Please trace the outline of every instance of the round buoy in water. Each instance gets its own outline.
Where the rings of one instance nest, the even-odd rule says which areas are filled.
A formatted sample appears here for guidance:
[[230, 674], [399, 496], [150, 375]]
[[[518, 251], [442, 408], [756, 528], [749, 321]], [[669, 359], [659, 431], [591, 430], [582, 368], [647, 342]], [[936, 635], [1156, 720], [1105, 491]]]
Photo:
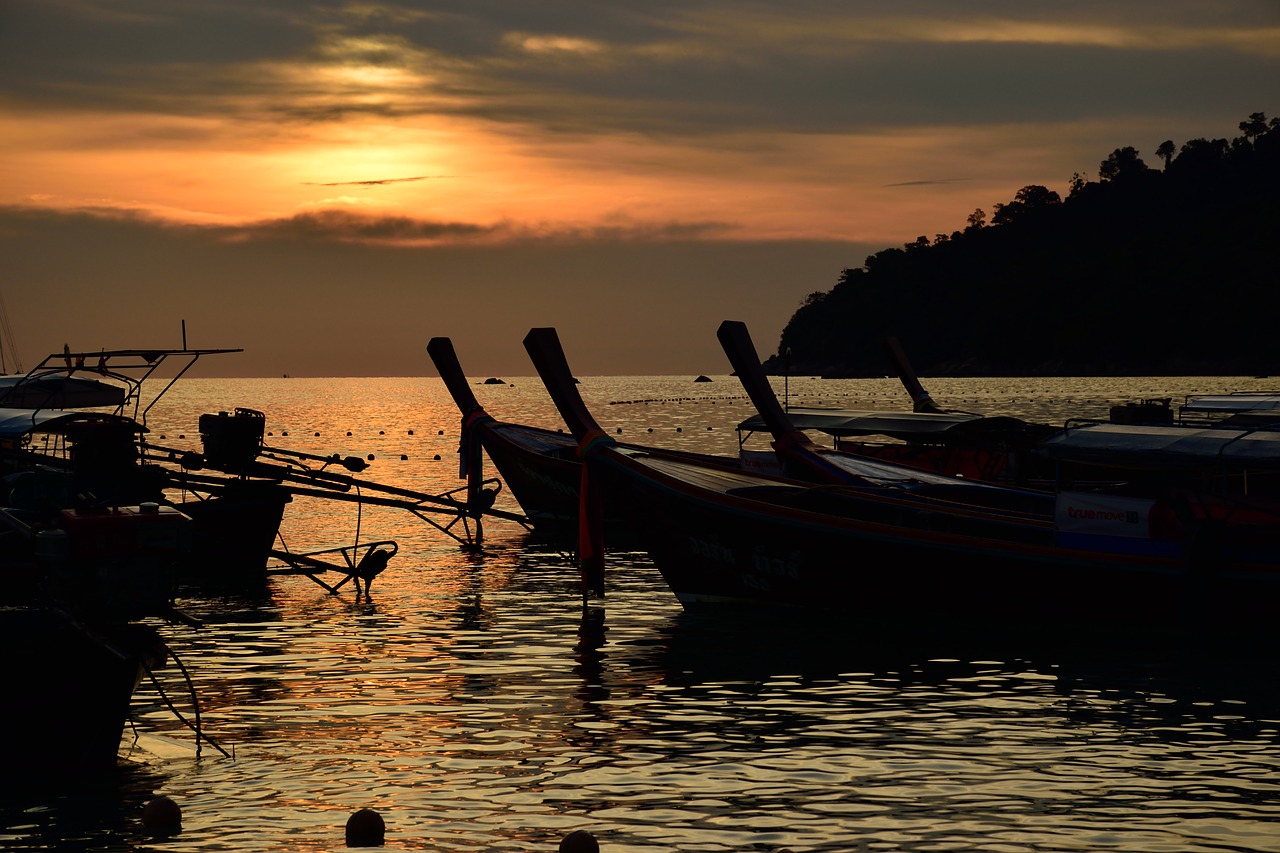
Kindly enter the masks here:
[[142, 824], [149, 830], [155, 832], [177, 832], [181, 827], [181, 810], [175, 801], [166, 796], [159, 796], [147, 802], [143, 808], [142, 817]]
[[560, 843], [558, 849], [559, 853], [599, 853], [599, 844], [593, 835], [585, 830], [575, 830], [567, 835]]
[[383, 846], [385, 838], [385, 823], [383, 819], [377, 812], [367, 808], [363, 808], [356, 812], [348, 819], [345, 829], [346, 847], [366, 847]]

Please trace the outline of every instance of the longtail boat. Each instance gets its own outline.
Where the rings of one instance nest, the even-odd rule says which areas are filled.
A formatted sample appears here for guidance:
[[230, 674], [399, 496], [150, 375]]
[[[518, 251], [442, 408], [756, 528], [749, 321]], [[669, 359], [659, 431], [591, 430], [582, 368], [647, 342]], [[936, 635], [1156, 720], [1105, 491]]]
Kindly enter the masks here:
[[[487, 511], [494, 498], [493, 480], [486, 480], [483, 467], [486, 455], [539, 536], [557, 544], [572, 545], [578, 537], [583, 474], [578, 441], [569, 433], [499, 420], [488, 413], [475, 396], [449, 337], [432, 337], [427, 346], [428, 353], [461, 414], [459, 477], [467, 481], [468, 504]], [[623, 542], [630, 539], [626, 521], [620, 514], [603, 509], [603, 523], [609, 527], [611, 541]], [[738, 467], [737, 459], [676, 451], [663, 452], [721, 467]]]
[[[858, 410], [788, 406], [785, 419], [764, 373], [745, 323], [725, 320], [716, 333], [728, 359], [758, 411], [737, 425], [743, 447], [754, 432], [772, 433], [775, 442], [783, 439], [780, 433], [800, 433], [787, 439], [813, 445], [805, 436], [813, 431], [830, 437], [841, 454], [877, 459], [940, 474], [1004, 484], [1040, 485], [1054, 473], [1034, 454], [1040, 442], [1060, 428], [1008, 416], [988, 416], [940, 407], [925, 390], [895, 338], [885, 338], [883, 344], [912, 402], [912, 411]], [[807, 473], [794, 467], [789, 473], [804, 478]], [[783, 453], [782, 464], [785, 469], [789, 461]]]
[[[933, 484], [916, 471], [879, 464], [882, 479], [858, 475], [824, 485], [715, 467], [616, 442], [600, 430], [574, 387], [555, 329], [533, 329], [525, 339], [526, 350], [579, 444], [593, 487], [627, 512], [671, 590], [686, 608], [712, 603], [857, 611], [886, 618], [934, 616], [1036, 618], [1054, 615], [1093, 620], [1166, 621], [1195, 616], [1237, 618], [1274, 610], [1280, 590], [1280, 514], [1260, 506], [1229, 524], [1188, 524], [1173, 507], [1147, 500], [1095, 495], [1093, 506], [976, 484]], [[603, 574], [600, 538], [582, 554], [584, 577]], [[831, 457], [815, 453], [804, 464], [835, 467]], [[586, 588], [603, 588], [598, 578]]]
[[483, 461], [486, 454], [536, 531], [554, 540], [561, 540], [576, 533], [579, 512], [578, 497], [581, 466], [577, 457], [577, 443], [572, 437], [562, 432], [501, 421], [490, 415], [478, 401], [461, 366], [451, 339], [447, 337], [434, 337], [428, 342], [427, 351], [462, 416], [459, 476], [468, 481], [467, 502], [474, 505], [492, 504], [492, 499], [484, 484]]

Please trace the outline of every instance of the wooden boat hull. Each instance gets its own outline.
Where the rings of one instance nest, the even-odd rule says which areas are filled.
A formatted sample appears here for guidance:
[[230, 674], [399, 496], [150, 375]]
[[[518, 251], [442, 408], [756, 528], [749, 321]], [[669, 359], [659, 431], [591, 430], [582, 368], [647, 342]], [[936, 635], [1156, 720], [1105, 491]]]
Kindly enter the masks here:
[[492, 420], [474, 424], [477, 438], [529, 521], [539, 534], [558, 540], [576, 536], [579, 508], [578, 504], [582, 466], [577, 457], [577, 447], [571, 436], [553, 431]]
[[[509, 489], [537, 534], [557, 545], [571, 548], [576, 546], [579, 529], [583, 472], [577, 438], [570, 434], [497, 420], [485, 412], [471, 391], [450, 339], [438, 336], [429, 342], [427, 349], [462, 416], [461, 445], [463, 478], [479, 479], [478, 469], [482, 461], [476, 447], [482, 448]], [[624, 547], [635, 539], [627, 515], [609, 500], [601, 508], [603, 523], [612, 546]], [[699, 459], [708, 464], [737, 467], [737, 460], [694, 454], [674, 454]]]
[[132, 695], [146, 668], [156, 668], [167, 659], [158, 634], [151, 626], [136, 624], [96, 625], [89, 629], [58, 610], [36, 607], [0, 608], [0, 637], [8, 648], [22, 651], [11, 656], [5, 700], [0, 703], [0, 732], [4, 733], [2, 750], [5, 764], [4, 785], [81, 782], [84, 774], [98, 773], [115, 767]]
[[247, 480], [230, 480], [220, 487], [216, 495], [203, 500], [186, 501], [175, 505], [193, 519], [194, 548], [184, 574], [187, 581], [267, 580], [266, 567], [277, 538], [287, 504], [293, 499], [287, 490], [274, 482]]
[[838, 489], [742, 478], [734, 482], [656, 457], [609, 447], [592, 458], [612, 496], [624, 500], [647, 549], [676, 597], [686, 606], [726, 604], [855, 611], [870, 617], [1031, 619], [1049, 616], [1094, 621], [1150, 622], [1185, 617], [1189, 608], [1201, 616], [1218, 619], [1271, 610], [1280, 602], [1280, 569], [1274, 560], [1278, 543], [1199, 550], [1190, 542], [1153, 542], [1128, 552], [1062, 548], [1051, 531], [995, 537], [941, 512], [887, 520], [867, 521], [864, 498], [854, 495], [846, 507]]

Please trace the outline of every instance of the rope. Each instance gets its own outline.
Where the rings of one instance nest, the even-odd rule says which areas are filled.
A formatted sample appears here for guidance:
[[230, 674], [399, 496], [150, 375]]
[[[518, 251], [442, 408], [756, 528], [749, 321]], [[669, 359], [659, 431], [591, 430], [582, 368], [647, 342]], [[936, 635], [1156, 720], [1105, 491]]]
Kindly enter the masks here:
[[175, 716], [180, 721], [196, 734], [196, 755], [198, 759], [201, 754], [201, 741], [207, 742], [216, 749], [225, 757], [231, 758], [229, 753], [202, 731], [200, 709], [197, 695], [189, 672], [179, 657], [168, 645], [161, 643], [165, 652], [174, 660], [182, 674], [186, 683], [194, 712], [194, 724], [186, 719], [172, 702], [150, 666], [144, 661], [143, 665], [151, 682], [155, 687], [164, 703]]
[[586, 459], [593, 449], [598, 446], [611, 445], [616, 443], [613, 438], [609, 436], [601, 430], [597, 429], [586, 432], [578, 445], [577, 451], [579, 459]]

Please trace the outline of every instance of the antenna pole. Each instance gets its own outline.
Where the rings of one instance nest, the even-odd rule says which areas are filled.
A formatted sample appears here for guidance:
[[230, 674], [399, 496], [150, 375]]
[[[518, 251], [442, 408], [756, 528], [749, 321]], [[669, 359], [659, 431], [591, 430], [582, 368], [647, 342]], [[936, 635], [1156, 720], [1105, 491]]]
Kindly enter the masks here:
[[791, 365], [791, 348], [788, 347], [785, 352], [784, 367], [784, 410], [789, 412], [789, 377]]

